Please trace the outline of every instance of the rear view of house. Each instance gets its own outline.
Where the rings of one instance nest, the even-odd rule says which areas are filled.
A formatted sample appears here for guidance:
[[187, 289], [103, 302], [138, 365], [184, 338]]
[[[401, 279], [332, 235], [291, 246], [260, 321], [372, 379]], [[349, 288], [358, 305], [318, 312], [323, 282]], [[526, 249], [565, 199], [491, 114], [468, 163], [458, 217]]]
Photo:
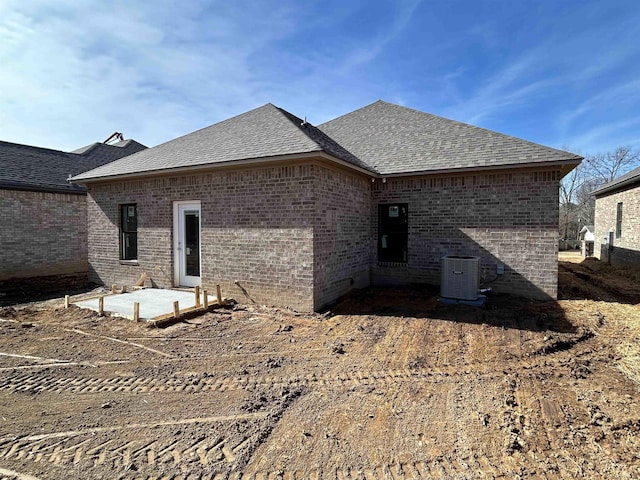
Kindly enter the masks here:
[[601, 260], [606, 261], [614, 265], [640, 266], [640, 167], [602, 186], [594, 192], [596, 198], [595, 213], [595, 253]]
[[482, 280], [491, 281], [495, 290], [538, 298], [557, 297], [557, 259], [558, 186], [561, 178], [581, 161], [580, 156], [381, 101], [316, 127], [270, 104], [74, 177], [88, 187], [89, 251], [90, 279], [107, 284], [130, 284], [145, 272], [155, 285], [163, 287], [200, 285], [208, 289], [219, 283], [229, 295], [252, 301], [310, 311], [322, 308], [353, 288], [379, 284], [438, 283], [441, 257], [448, 255], [479, 256]]

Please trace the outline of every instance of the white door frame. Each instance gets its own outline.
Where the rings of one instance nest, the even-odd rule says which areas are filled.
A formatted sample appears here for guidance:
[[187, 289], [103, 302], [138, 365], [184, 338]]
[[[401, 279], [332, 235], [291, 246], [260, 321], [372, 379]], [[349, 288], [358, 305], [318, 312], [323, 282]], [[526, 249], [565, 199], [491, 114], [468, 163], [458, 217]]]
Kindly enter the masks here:
[[[191, 201], [175, 201], [173, 204], [173, 245], [174, 287], [182, 286], [193, 287], [201, 285], [202, 265], [202, 242], [201, 233], [202, 229], [201, 222], [201, 203], [198, 199]], [[181, 213], [187, 207], [191, 210], [198, 210], [200, 222], [199, 223], [199, 254], [200, 276], [196, 277], [192, 276], [187, 276], [185, 271], [186, 267], [182, 253], [184, 241], [184, 222]]]

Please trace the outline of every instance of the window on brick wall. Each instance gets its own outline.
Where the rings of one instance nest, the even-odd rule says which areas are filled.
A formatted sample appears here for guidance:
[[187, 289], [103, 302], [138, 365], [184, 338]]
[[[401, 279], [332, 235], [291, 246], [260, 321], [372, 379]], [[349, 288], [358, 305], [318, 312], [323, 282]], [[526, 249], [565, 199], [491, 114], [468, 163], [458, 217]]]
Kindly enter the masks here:
[[120, 228], [120, 256], [121, 260], [137, 260], [137, 208], [136, 204], [125, 204], [120, 206], [121, 219]]
[[378, 206], [379, 211], [378, 234], [378, 261], [383, 262], [407, 262], [408, 220], [408, 204], [404, 203], [398, 204], [382, 204]]
[[623, 204], [624, 203], [621, 202], [617, 203], [616, 224], [616, 231], [615, 229], [616, 238], [620, 238], [622, 233], [622, 220], [623, 208]]

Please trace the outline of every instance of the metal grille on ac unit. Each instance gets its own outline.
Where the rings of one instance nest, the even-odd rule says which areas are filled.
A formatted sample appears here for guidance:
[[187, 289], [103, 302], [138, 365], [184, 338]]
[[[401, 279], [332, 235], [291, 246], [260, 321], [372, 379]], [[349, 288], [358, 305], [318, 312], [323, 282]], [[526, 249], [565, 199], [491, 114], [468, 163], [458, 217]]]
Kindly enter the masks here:
[[441, 258], [441, 296], [447, 298], [466, 300], [476, 300], [478, 296], [479, 272], [479, 257], [467, 256], [446, 256]]

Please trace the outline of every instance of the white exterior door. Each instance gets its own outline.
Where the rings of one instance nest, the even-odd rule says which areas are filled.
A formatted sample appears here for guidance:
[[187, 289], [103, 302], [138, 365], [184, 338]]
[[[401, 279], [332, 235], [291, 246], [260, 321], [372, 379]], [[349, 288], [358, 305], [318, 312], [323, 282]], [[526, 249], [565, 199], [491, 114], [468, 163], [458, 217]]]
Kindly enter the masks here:
[[193, 287], [201, 285], [201, 267], [200, 216], [201, 206], [199, 201], [193, 201], [189, 202], [174, 202], [174, 282], [176, 286], [181, 286]]

